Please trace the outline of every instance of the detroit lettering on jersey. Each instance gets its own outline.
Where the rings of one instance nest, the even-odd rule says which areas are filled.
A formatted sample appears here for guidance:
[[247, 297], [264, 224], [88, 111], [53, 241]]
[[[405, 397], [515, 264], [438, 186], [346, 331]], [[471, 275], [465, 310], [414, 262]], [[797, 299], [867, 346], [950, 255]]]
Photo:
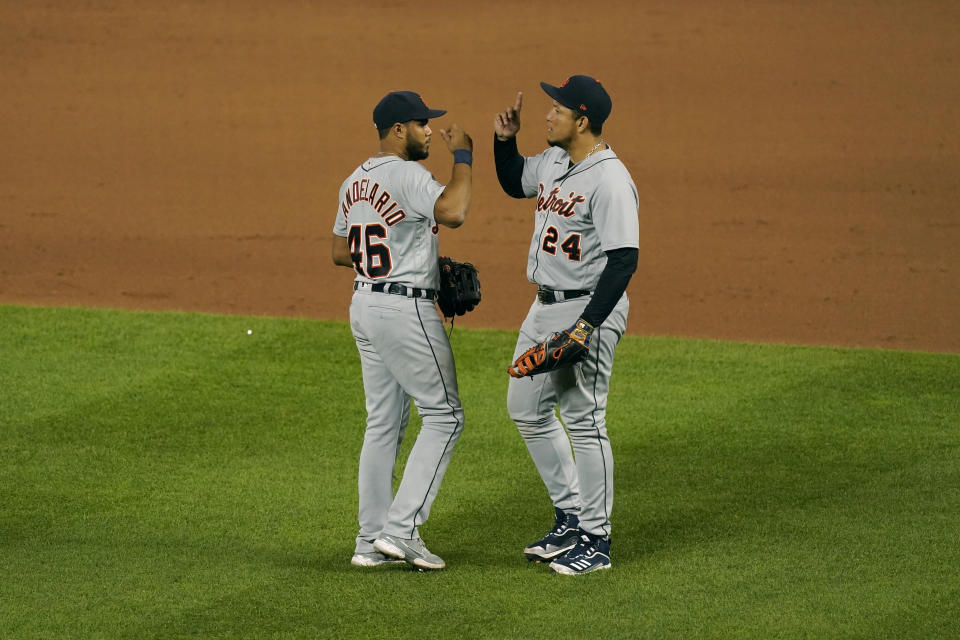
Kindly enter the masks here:
[[405, 210], [397, 208], [398, 204], [386, 190], [381, 190], [379, 183], [373, 182], [371, 187], [370, 179], [355, 180], [346, 191], [344, 200], [341, 205], [344, 216], [348, 218], [350, 209], [359, 202], [367, 202], [381, 217], [386, 224], [391, 227], [403, 220], [406, 216]]
[[563, 217], [568, 218], [574, 215], [575, 211], [574, 209], [577, 204], [585, 201], [585, 197], [574, 192], [569, 192], [569, 199], [565, 199], [558, 197], [560, 190], [559, 186], [554, 188], [544, 198], [545, 185], [541, 182], [538, 184], [537, 211], [552, 211]]

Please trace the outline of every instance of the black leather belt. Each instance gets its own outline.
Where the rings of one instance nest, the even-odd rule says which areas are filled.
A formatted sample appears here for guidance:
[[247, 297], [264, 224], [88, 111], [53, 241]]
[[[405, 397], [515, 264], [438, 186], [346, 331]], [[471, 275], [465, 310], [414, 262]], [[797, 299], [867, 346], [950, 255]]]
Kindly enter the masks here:
[[434, 299], [436, 296], [436, 291], [431, 289], [425, 289], [410, 287], [396, 283], [377, 283], [371, 284], [359, 281], [354, 281], [354, 290], [368, 287], [374, 292], [393, 294], [416, 298], [423, 298]]
[[538, 300], [543, 304], [551, 304], [593, 294], [588, 290], [554, 290], [539, 288], [537, 292]]

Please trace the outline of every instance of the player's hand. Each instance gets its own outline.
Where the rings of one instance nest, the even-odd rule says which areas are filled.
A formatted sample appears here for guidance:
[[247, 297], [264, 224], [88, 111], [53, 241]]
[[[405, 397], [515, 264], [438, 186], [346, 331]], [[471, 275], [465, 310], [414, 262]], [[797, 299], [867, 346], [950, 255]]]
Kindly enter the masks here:
[[447, 147], [449, 151], [463, 150], [472, 151], [473, 147], [472, 139], [458, 124], [454, 123], [447, 129], [439, 129], [440, 135]]
[[504, 111], [497, 114], [494, 121], [495, 134], [500, 141], [505, 141], [516, 136], [521, 126], [520, 113], [522, 106], [522, 92], [518, 92], [514, 107], [509, 107]]

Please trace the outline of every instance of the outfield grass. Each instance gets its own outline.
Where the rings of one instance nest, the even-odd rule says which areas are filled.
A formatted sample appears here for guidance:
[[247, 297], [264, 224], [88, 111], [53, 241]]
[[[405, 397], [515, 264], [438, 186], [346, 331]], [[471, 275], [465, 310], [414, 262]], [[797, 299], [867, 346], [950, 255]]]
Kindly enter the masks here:
[[957, 638], [960, 599], [960, 356], [626, 337], [618, 350], [608, 421], [617, 466], [612, 571], [576, 578], [558, 576], [524, 560], [519, 550], [553, 523], [551, 505], [503, 405], [513, 333], [456, 329], [452, 336], [468, 423], [423, 536], [432, 550], [446, 558], [448, 570], [424, 575], [397, 566], [365, 571], [349, 566], [356, 528], [356, 466], [365, 418], [358, 357], [346, 324], [320, 321], [0, 306], [0, 637], [30, 638]]

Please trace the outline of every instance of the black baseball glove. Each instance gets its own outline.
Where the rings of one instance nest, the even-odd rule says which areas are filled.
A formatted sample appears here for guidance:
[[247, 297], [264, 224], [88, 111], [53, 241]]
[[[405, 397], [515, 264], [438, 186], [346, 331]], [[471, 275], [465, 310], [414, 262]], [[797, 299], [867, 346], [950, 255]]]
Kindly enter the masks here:
[[439, 279], [439, 287], [437, 295], [437, 303], [444, 317], [461, 316], [474, 309], [479, 303], [481, 299], [481, 289], [477, 269], [470, 263], [457, 262], [449, 257], [443, 256], [438, 259]]
[[555, 333], [548, 339], [530, 348], [520, 355], [508, 369], [509, 375], [516, 378], [544, 373], [575, 364], [584, 358], [589, 351], [589, 344], [594, 328], [580, 317], [573, 326], [566, 330]]

